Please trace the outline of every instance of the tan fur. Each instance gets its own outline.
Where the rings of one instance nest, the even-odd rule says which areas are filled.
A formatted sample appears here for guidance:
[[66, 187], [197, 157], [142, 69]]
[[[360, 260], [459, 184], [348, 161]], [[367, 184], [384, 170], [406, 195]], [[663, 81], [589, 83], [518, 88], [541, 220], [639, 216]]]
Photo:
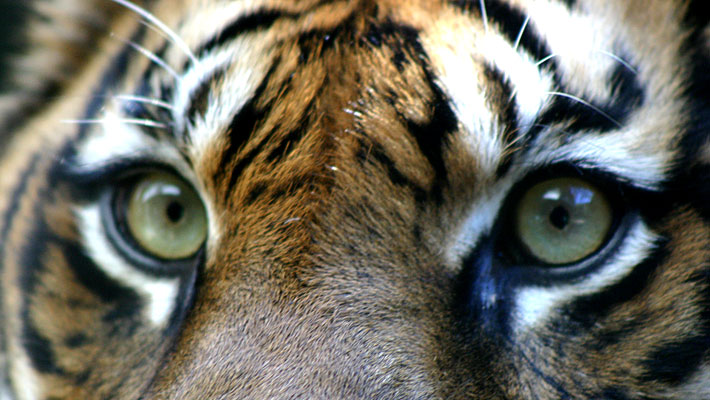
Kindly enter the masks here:
[[[141, 313], [148, 307], [132, 286], [115, 291], [86, 238], [79, 211], [101, 201], [98, 196], [79, 199], [83, 186], [57, 172], [73, 165], [66, 148], [121, 131], [109, 124], [89, 124], [81, 137], [78, 124], [64, 121], [98, 118], [102, 112], [125, 113], [111, 95], [135, 93], [145, 84], [156, 99], [164, 86], [177, 91], [174, 76], [158, 67], [147, 83], [141, 80], [152, 62], [134, 51], [105, 94], [97, 92], [102, 78], [126, 49], [125, 41], [143, 28], [138, 45], [157, 54], [181, 76], [191, 57], [153, 28], [144, 28], [136, 14], [108, 0], [57, 0], [37, 3], [45, 18], [28, 23], [30, 50], [13, 73], [19, 88], [0, 97], [0, 127], [12, 127], [0, 158], [0, 236], [0, 321], [0, 396], [5, 386], [19, 399], [217, 399], [256, 398], [507, 399], [542, 398], [699, 399], [710, 392], [708, 342], [692, 378], [670, 383], [653, 377], [648, 361], [672, 344], [709, 334], [710, 227], [700, 179], [695, 187], [675, 187], [673, 183], [692, 181], [710, 166], [708, 139], [689, 162], [680, 138], [694, 116], [689, 114], [692, 61], [681, 40], [691, 34], [682, 21], [686, 1], [578, 1], [571, 11], [594, 21], [598, 35], [615, 37], [636, 69], [634, 77], [645, 90], [646, 101], [621, 125], [601, 134], [591, 129], [572, 132], [576, 119], [551, 122], [535, 142], [525, 142], [504, 118], [511, 101], [504, 85], [492, 78], [485, 38], [502, 28], [492, 19], [483, 24], [475, 1], [466, 9], [440, 0], [315, 2], [174, 0], [137, 1], [177, 33], [193, 51], [237, 16], [278, 9], [283, 15], [266, 28], [246, 32], [225, 44], [234, 57], [211, 82], [183, 136], [156, 129], [154, 153], [162, 147], [185, 157], [167, 162], [203, 198], [211, 224], [203, 261], [189, 274], [176, 277], [187, 289], [175, 302], [175, 317], [156, 325]], [[514, 203], [507, 195], [532, 172], [526, 162], [548, 167], [567, 155], [556, 151], [581, 137], [619, 144], [598, 154], [622, 151], [644, 171], [660, 163], [657, 188], [622, 177], [613, 183], [629, 192], [646, 190], [665, 214], [658, 216], [645, 204], [630, 204], [657, 239], [663, 254], [636, 294], [616, 304], [587, 327], [585, 315], [569, 314], [573, 301], [565, 301], [531, 326], [506, 330], [477, 316], [462, 299], [470, 297], [469, 256], [498, 231], [484, 228], [473, 244], [464, 241], [471, 217], [489, 202]], [[595, 100], [613, 97], [605, 75], [586, 63], [587, 59], [559, 56], [559, 80], [580, 96]], [[242, 76], [261, 82], [260, 73], [267, 82], [252, 104], [259, 117], [253, 128], [222, 121], [210, 107], [246, 91]], [[413, 131], [439, 117], [444, 98], [456, 118], [440, 148], [440, 171], [428, 142]], [[474, 122], [462, 119], [466, 111], [450, 78], [466, 67], [476, 86], [469, 96], [484, 99]], [[531, 15], [531, 30], [547, 5], [533, 1], [503, 1]], [[401, 32], [386, 34], [372, 30], [389, 24], [418, 33], [417, 47]], [[479, 219], [498, 227], [515, 211], [503, 208]], [[44, 372], [27, 342], [33, 340], [50, 359]], [[496, 175], [506, 157], [519, 157], [502, 177]], [[102, 97], [96, 115], [85, 115], [92, 102]], [[591, 271], [564, 284], [572, 285], [595, 276]], [[579, 53], [599, 61], [607, 57], [582, 49]], [[100, 182], [104, 192], [122, 181]], [[616, 260], [611, 256], [600, 259], [601, 267]], [[39, 339], [27, 336], [27, 325], [34, 329]], [[510, 314], [511, 324], [523, 319], [519, 314]], [[437, 135], [436, 128], [419, 135]], [[520, 266], [509, 265], [499, 275]]]

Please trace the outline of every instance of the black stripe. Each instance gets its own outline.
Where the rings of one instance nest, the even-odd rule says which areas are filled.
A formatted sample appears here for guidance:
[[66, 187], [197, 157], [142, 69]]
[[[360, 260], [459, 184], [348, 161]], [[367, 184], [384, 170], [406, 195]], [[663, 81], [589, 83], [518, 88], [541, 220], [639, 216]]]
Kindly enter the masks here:
[[[0, 276], [4, 276], [5, 270], [5, 263], [4, 259], [8, 244], [7, 238], [14, 219], [20, 207], [21, 199], [23, 199], [30, 179], [34, 174], [40, 161], [39, 153], [35, 153], [26, 167], [21, 174], [13, 192], [9, 194], [10, 202], [5, 212], [0, 220], [2, 223], [2, 230], [0, 230]], [[3, 296], [0, 294], [0, 321], [6, 320], [3, 314], [4, 309]], [[7, 354], [7, 344], [5, 340], [1, 340], [0, 347], [2, 350], [2, 354]], [[10, 378], [6, 375], [7, 371], [0, 371], [3, 381], [9, 382]], [[0, 333], [0, 339], [4, 334]]]
[[[610, 101], [605, 104], [582, 99], [578, 100], [564, 95], [555, 96], [552, 103], [536, 120], [537, 127], [533, 129], [532, 135], [550, 125], [555, 123], [567, 121], [568, 123], [564, 128], [567, 133], [589, 130], [593, 130], [602, 133], [617, 129], [624, 125], [632, 113], [642, 106], [645, 100], [645, 91], [638, 81], [636, 73], [627, 66], [620, 63], [610, 72], [609, 80], [610, 86]], [[565, 92], [564, 86], [557, 77], [557, 84], [561, 92]]]
[[299, 65], [303, 65], [312, 59], [320, 56], [327, 51], [333, 49], [337, 38], [342, 36], [344, 28], [341, 24], [333, 28], [325, 30], [314, 30], [307, 32], [301, 33], [297, 41], [298, 46], [300, 50], [299, 59]]
[[[296, 126], [288, 132], [284, 138], [280, 140], [279, 145], [269, 151], [269, 152], [266, 156], [266, 161], [272, 163], [280, 161], [287, 155], [286, 153], [289, 148], [293, 151], [306, 134], [309, 123], [315, 114], [316, 101], [319, 99], [324, 89], [325, 85], [320, 85], [309, 103], [304, 108], [300, 120]], [[272, 132], [277, 130], [279, 126], [278, 123]], [[267, 136], [271, 137], [274, 136], [270, 134]], [[284, 92], [282, 96], [287, 95]]]
[[[646, 93], [639, 81], [637, 76], [637, 72], [630, 67], [619, 62], [616, 67], [611, 71], [608, 79], [610, 83], [611, 93], [611, 103], [602, 107], [608, 115], [623, 125], [632, 113], [644, 104], [646, 97]], [[625, 58], [630, 59], [630, 57]]]
[[443, 158], [444, 145], [447, 141], [449, 137], [458, 127], [458, 120], [452, 109], [449, 101], [446, 96], [436, 84], [432, 75], [427, 68], [426, 72], [427, 82], [432, 89], [434, 94], [431, 103], [432, 115], [429, 121], [423, 124], [410, 120], [405, 120], [409, 131], [415, 139], [421, 152], [425, 156], [435, 172], [435, 186], [432, 190], [436, 200], [441, 200], [441, 187], [447, 180], [448, 173]]
[[[134, 299], [133, 303], [138, 303], [138, 295], [132, 290], [120, 285], [96, 265], [93, 260], [86, 255], [84, 249], [77, 243], [64, 240], [54, 242], [65, 256], [69, 267], [74, 273], [76, 280], [104, 302], [126, 301], [126, 299]], [[137, 306], [133, 312], [138, 312], [139, 308]]]
[[224, 193], [224, 201], [227, 202], [231, 195], [234, 187], [237, 181], [242, 174], [244, 170], [264, 148], [265, 144], [268, 140], [267, 137], [240, 159], [234, 167], [228, 172], [223, 169], [221, 173], [229, 173], [230, 175], [229, 181]]
[[567, 6], [567, 8], [571, 9], [574, 8], [577, 4], [577, 0], [560, 0], [561, 2]]
[[448, 98], [436, 83], [425, 51], [419, 40], [418, 30], [408, 26], [385, 21], [384, 24], [371, 26], [366, 37], [369, 43], [376, 46], [389, 46], [393, 52], [393, 62], [397, 68], [402, 69], [407, 59], [415, 59], [421, 64], [426, 80], [433, 93], [429, 109], [433, 110], [429, 122], [421, 123], [410, 119], [395, 109], [399, 118], [404, 122], [407, 128], [416, 141], [420, 151], [429, 162], [435, 173], [434, 186], [430, 191], [435, 201], [441, 201], [442, 197], [441, 187], [447, 180], [447, 172], [443, 157], [443, 148], [450, 134], [458, 128], [458, 120], [452, 109]]
[[[498, 117], [501, 126], [505, 129], [502, 135], [504, 148], [508, 148], [516, 138], [519, 131], [518, 122], [518, 111], [514, 93], [510, 82], [505, 76], [502, 71], [493, 65], [484, 64], [484, 74], [487, 80], [488, 85], [486, 85], [488, 93], [486, 97], [491, 104], [491, 109]], [[508, 171], [512, 164], [514, 152], [504, 152], [503, 156], [500, 160], [496, 172], [497, 177], [501, 177]]]
[[256, 182], [249, 187], [247, 195], [245, 197], [244, 206], [248, 206], [253, 204], [257, 200], [265, 193], [268, 187], [265, 182]]
[[362, 164], [375, 162], [386, 171], [388, 177], [393, 184], [397, 186], [406, 187], [413, 191], [416, 199], [424, 199], [426, 191], [423, 187], [419, 186], [398, 169], [395, 163], [387, 154], [385, 150], [380, 144], [372, 142], [365, 143], [363, 139], [358, 139], [359, 149], [356, 154], [356, 157]]
[[238, 152], [242, 149], [244, 145], [258, 128], [258, 125], [263, 119], [271, 105], [270, 103], [262, 109], [257, 109], [257, 103], [265, 90], [280, 62], [280, 58], [277, 58], [273, 63], [266, 74], [264, 79], [257, 88], [251, 98], [235, 115], [230, 123], [228, 134], [229, 135], [227, 147], [222, 154], [219, 167], [214, 177], [215, 181], [221, 180], [225, 173], [230, 175], [229, 182], [225, 190], [225, 200], [228, 198], [233, 188], [244, 169], [263, 148], [269, 137], [265, 137], [260, 143], [239, 161], [235, 167], [228, 171], [227, 167], [234, 159]]
[[[485, 9], [489, 24], [496, 24], [499, 30], [508, 40], [511, 44], [515, 43], [525, 23], [526, 15], [523, 11], [511, 5], [500, 0], [485, 0]], [[523, 49], [534, 57], [538, 61], [548, 56], [552, 53], [535, 29], [533, 25], [533, 21], [529, 21], [519, 41], [519, 47]], [[450, 3], [464, 10], [474, 12], [482, 19], [481, 6], [481, 2], [477, 0], [454, 0]], [[550, 67], [555, 65], [554, 60], [544, 64]]]
[[215, 35], [201, 44], [194, 53], [199, 57], [203, 56], [213, 49], [222, 45], [240, 35], [262, 29], [267, 29], [273, 25], [278, 19], [288, 16], [292, 17], [295, 15], [285, 14], [279, 11], [273, 10], [263, 10], [247, 15], [241, 16], [226, 26]]
[[417, 60], [419, 55], [424, 55], [424, 51], [419, 42], [419, 34], [417, 29], [407, 25], [395, 23], [390, 20], [386, 20], [381, 23], [372, 23], [369, 28], [362, 41], [365, 41], [371, 45], [377, 47], [387, 46], [392, 52], [392, 58], [391, 60], [399, 72], [403, 72], [405, 66], [414, 60]]
[[571, 320], [575, 321], [577, 327], [587, 330], [591, 329], [595, 323], [609, 315], [616, 306], [631, 300], [644, 290], [658, 267], [664, 262], [668, 255], [666, 247], [667, 240], [659, 240], [656, 244], [656, 248], [645, 261], [636, 266], [633, 271], [619, 282], [597, 293], [579, 298], [565, 308], [564, 312]]
[[229, 141], [227, 147], [223, 152], [219, 167], [213, 179], [219, 182], [227, 173], [229, 176], [229, 183], [225, 191], [225, 196], [228, 197], [231, 191], [242, 171], [253, 159], [263, 146], [265, 139], [260, 144], [241, 159], [234, 168], [228, 169], [228, 165], [233, 161], [237, 153], [242, 149], [245, 142], [252, 136], [257, 124], [264, 117], [264, 112], [255, 109], [256, 98], [252, 98], [234, 117], [230, 124], [229, 131]]
[[[40, 158], [40, 153], [36, 152], [32, 157], [26, 167], [21, 173], [17, 184], [14, 190], [8, 197], [10, 200], [8, 207], [5, 211], [1, 220], [3, 224], [0, 233], [0, 275], [3, 271], [4, 265], [4, 257], [7, 244], [7, 238], [14, 219], [20, 207], [21, 200], [25, 197], [28, 183], [30, 179], [36, 171]], [[0, 300], [3, 298], [0, 295]]]
[[690, 203], [694, 208], [700, 212], [706, 222], [710, 222], [710, 159], [700, 153], [707, 147], [710, 129], [710, 60], [709, 45], [705, 32], [710, 24], [710, 13], [706, 12], [707, 2], [700, 0], [693, 0], [688, 3], [688, 8], [683, 20], [684, 26], [689, 30], [689, 34], [680, 53], [690, 55], [690, 71], [687, 75], [687, 85], [685, 93], [688, 102], [683, 114], [689, 120], [680, 141], [680, 156], [674, 166], [672, 176], [676, 177], [670, 183], [672, 192]]
[[[110, 90], [117, 86], [128, 71], [128, 64], [135, 51], [131, 45], [126, 44], [116, 56], [110, 62], [107, 69], [102, 76], [97, 86], [92, 92], [92, 99], [87, 105], [83, 114], [83, 119], [90, 119], [96, 116], [104, 105], [106, 99], [105, 94], [110, 92]], [[147, 27], [143, 24], [141, 24], [131, 37], [129, 42], [136, 43], [141, 42], [146, 32]], [[83, 140], [86, 136], [90, 127], [87, 125], [80, 125], [77, 140]]]
[[23, 313], [22, 339], [22, 344], [34, 368], [38, 371], [43, 373], [63, 375], [67, 375], [67, 372], [57, 365], [52, 349], [51, 342], [41, 334], [32, 322], [31, 318], [27, 312]]
[[[41, 274], [46, 272], [44, 263], [47, 247], [57, 245], [66, 258], [68, 266], [74, 273], [76, 279], [96, 296], [104, 301], [111, 301], [116, 302], [115, 310], [121, 310], [123, 317], [135, 315], [140, 309], [139, 298], [133, 291], [122, 287], [105, 275], [84, 252], [82, 248], [76, 243], [60, 239], [50, 232], [49, 228], [43, 220], [38, 220], [28, 236], [30, 238], [20, 251], [20, 259], [19, 264], [22, 268], [18, 283], [22, 290], [26, 294], [23, 300], [21, 312], [23, 324], [23, 344], [34, 367], [43, 372], [59, 374], [67, 374], [64, 370], [56, 364], [48, 339], [43, 336], [33, 323], [33, 319], [30, 313], [31, 294], [36, 292], [36, 288], [40, 284]], [[43, 215], [42, 211], [50, 196], [46, 193], [41, 197], [45, 201], [36, 203], [34, 215]]]
[[[135, 51], [131, 45], [126, 44], [116, 56], [111, 61], [108, 68], [101, 77], [98, 84], [92, 91], [91, 101], [89, 101], [84, 110], [82, 119], [91, 119], [95, 117], [104, 106], [107, 94], [117, 85], [128, 70], [128, 64], [132, 56]], [[81, 124], [78, 128], [78, 132], [75, 138], [67, 139], [61, 151], [60, 161], [61, 160], [68, 164], [73, 164], [76, 157], [77, 150], [75, 144], [83, 140], [87, 135], [90, 128], [89, 124]], [[131, 37], [130, 42], [139, 43], [145, 35], [147, 28], [144, 24], [141, 24]]]
[[[570, 123], [565, 128], [565, 133], [569, 133], [584, 130], [597, 130], [601, 132], [607, 132], [611, 130], [620, 128], [623, 124], [610, 115], [604, 110], [590, 102], [584, 103], [562, 95], [557, 95], [554, 99], [551, 104], [539, 117], [535, 123], [541, 128], [546, 128], [553, 124], [560, 122], [568, 121]], [[590, 104], [597, 109], [592, 108]]]
[[635, 399], [631, 397], [625, 392], [624, 388], [618, 388], [610, 387], [604, 389], [600, 395], [591, 395], [587, 397], [591, 399], [594, 398], [609, 400], [631, 400]]
[[210, 76], [204, 79], [197, 88], [193, 89], [189, 101], [189, 105], [185, 114], [192, 125], [195, 125], [198, 117], [202, 117], [203, 118], [209, 107], [209, 97], [212, 88], [215, 82], [222, 80], [226, 73], [225, 69], [218, 69], [211, 72]]
[[[151, 62], [147, 66], [138, 80], [139, 84], [137, 89], [134, 95], [151, 98], [156, 98], [168, 103], [174, 92], [174, 87], [161, 84], [160, 88], [156, 91], [153, 87], [152, 82], [155, 82], [154, 75], [163, 69], [158, 64]], [[173, 117], [170, 111], [160, 107], [154, 106], [141, 102], [127, 101], [122, 104], [122, 111], [127, 117], [139, 119], [146, 119], [156, 121], [169, 126], [173, 125]], [[167, 130], [148, 127], [143, 127], [142, 132], [154, 139], [159, 140], [161, 136]], [[161, 47], [154, 54], [159, 58], [164, 60], [164, 55], [169, 47], [170, 41], [165, 41]], [[174, 134], [174, 130], [170, 129], [167, 133]]]
[[[19, 256], [18, 265], [20, 269], [17, 283], [23, 294], [20, 311], [22, 327], [22, 344], [34, 368], [43, 373], [66, 374], [64, 370], [56, 364], [51, 345], [48, 339], [42, 335], [35, 325], [30, 311], [32, 299], [39, 283], [39, 276], [45, 269], [44, 260], [45, 253], [48, 243], [48, 237], [47, 228], [43, 220], [37, 219], [27, 237], [28, 239], [18, 251]], [[48, 201], [48, 194], [46, 190], [37, 197], [41, 200], [33, 204], [33, 215], [38, 216], [44, 215], [43, 208]]]
[[[513, 130], [517, 128], [518, 114], [517, 106], [514, 97], [514, 93], [511, 84], [502, 71], [493, 65], [484, 64], [484, 76], [486, 77], [488, 85], [486, 85], [488, 94], [487, 98], [492, 104], [492, 110], [496, 112], [500, 122], [508, 129]], [[503, 139], [513, 139], [508, 136]]]
[[685, 382], [694, 373], [700, 370], [708, 348], [710, 347], [710, 336], [708, 332], [685, 339], [666, 344], [652, 353], [642, 364], [647, 369], [641, 378], [646, 381], [653, 382], [659, 382], [671, 385], [679, 385]]

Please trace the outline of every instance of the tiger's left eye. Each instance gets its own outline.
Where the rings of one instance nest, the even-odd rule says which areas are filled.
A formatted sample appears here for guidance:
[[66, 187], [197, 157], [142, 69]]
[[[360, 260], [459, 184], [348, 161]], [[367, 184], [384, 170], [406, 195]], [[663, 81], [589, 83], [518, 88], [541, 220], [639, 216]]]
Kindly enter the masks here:
[[520, 242], [529, 254], [544, 263], [558, 265], [573, 263], [588, 257], [602, 247], [608, 237], [613, 221], [613, 212], [609, 201], [603, 192], [590, 183], [578, 178], [555, 178], [538, 183], [525, 192], [518, 204], [515, 216], [514, 228]]
[[133, 241], [146, 253], [168, 260], [176, 260], [190, 257], [198, 252], [207, 237], [207, 219], [203, 203], [193, 188], [181, 180], [166, 173], [152, 173], [141, 177], [132, 188], [125, 203], [123, 212], [128, 230], [133, 237]]

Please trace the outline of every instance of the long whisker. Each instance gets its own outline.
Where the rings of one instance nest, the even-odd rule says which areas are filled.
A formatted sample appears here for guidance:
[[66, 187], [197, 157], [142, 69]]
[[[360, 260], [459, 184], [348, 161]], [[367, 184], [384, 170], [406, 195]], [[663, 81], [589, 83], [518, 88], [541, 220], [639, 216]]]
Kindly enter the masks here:
[[481, 12], [481, 15], [484, 27], [484, 32], [488, 34], [488, 29], [487, 12], [485, 4], [485, 0], [479, 0]]
[[525, 30], [529, 22], [530, 18], [529, 14], [525, 20], [516, 38], [513, 48], [514, 51], [517, 51], [518, 48]]
[[556, 54], [551, 54], [547, 56], [538, 61], [535, 65], [537, 67], [550, 60], [553, 58], [559, 56]]
[[134, 12], [147, 20], [167, 35], [173, 43], [181, 49], [190, 59], [194, 66], [200, 63], [189, 47], [176, 32], [171, 29], [154, 15], [143, 8], [127, 0], [111, 0]]
[[573, 95], [567, 93], [561, 92], [546, 92], [547, 96], [548, 95], [563, 97], [570, 99], [584, 105], [584, 106], [588, 107], [606, 118], [613, 123], [619, 127], [623, 126], [607, 113], [585, 100]]
[[610, 52], [602, 50], [598, 50], [599, 53], [609, 56], [611, 58], [621, 64], [634, 74], [637, 74], [638, 72], [633, 66], [626, 61], [620, 57]]
[[156, 121], [145, 119], [138, 119], [124, 118], [122, 119], [113, 119], [109, 120], [105, 119], [67, 119], [59, 121], [65, 124], [90, 125], [96, 124], [101, 125], [111, 122], [118, 122], [131, 125], [135, 125], [153, 128], [166, 129], [168, 128], [168, 125]]
[[154, 105], [158, 107], [170, 110], [173, 110], [174, 108], [172, 105], [164, 101], [158, 99], [140, 96], [134, 95], [116, 95], [111, 98], [121, 101], [133, 102], [144, 103]]
[[116, 36], [112, 32], [111, 37], [112, 37], [123, 42], [142, 54], [169, 73], [177, 80], [179, 81], [180, 77], [178, 73], [163, 60], [154, 53], [142, 46], [138, 44], [131, 41], [120, 38]]
[[148, 21], [144, 20], [140, 20], [139, 23], [157, 34], [163, 38], [169, 41], [173, 41], [171, 39], [166, 33], [155, 26]]

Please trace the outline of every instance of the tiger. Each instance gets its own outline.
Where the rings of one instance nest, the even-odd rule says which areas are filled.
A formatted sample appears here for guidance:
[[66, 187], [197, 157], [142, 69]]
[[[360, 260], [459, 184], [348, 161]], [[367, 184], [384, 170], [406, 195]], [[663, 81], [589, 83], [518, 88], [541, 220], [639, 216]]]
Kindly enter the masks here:
[[7, 88], [0, 96], [0, 400], [69, 399], [709, 399], [710, 393], [710, 17], [700, 0], [36, 0], [9, 4], [24, 15], [15, 34], [1, 40], [23, 46], [8, 58]]

